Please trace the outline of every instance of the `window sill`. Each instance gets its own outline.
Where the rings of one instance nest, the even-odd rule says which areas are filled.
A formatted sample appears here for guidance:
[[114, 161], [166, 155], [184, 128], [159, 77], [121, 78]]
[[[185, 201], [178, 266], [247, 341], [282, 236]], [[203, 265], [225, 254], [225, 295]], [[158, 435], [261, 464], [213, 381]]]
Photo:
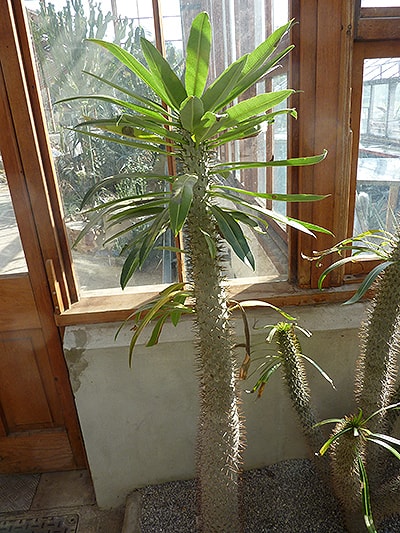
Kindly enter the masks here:
[[[56, 324], [61, 327], [82, 324], [96, 324], [122, 321], [139, 306], [153, 298], [158, 294], [162, 287], [157, 286], [157, 290], [151, 290], [151, 287], [144, 287], [139, 290], [128, 292], [123, 294], [97, 291], [90, 296], [86, 296], [82, 298], [63, 313], [55, 315]], [[233, 283], [229, 285], [229, 295], [232, 300], [242, 301], [249, 300], [261, 300], [282, 308], [290, 306], [309, 306], [326, 303], [342, 303], [351, 297], [358, 288], [358, 284], [347, 284], [343, 286], [321, 290], [315, 289], [300, 289], [283, 281], [263, 283], [256, 283], [250, 281], [246, 285], [242, 279], [240, 284]]]

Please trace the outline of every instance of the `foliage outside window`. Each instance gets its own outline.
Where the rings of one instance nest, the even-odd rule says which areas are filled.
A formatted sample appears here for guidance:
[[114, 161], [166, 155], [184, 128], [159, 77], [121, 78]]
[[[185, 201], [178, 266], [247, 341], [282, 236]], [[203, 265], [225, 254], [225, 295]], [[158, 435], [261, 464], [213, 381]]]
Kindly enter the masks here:
[[[84, 192], [102, 177], [125, 173], [153, 170], [162, 174], [168, 163], [165, 157], [123, 146], [116, 146], [101, 138], [90, 138], [70, 130], [86, 116], [105, 115], [111, 105], [106, 102], [100, 103], [89, 100], [83, 104], [53, 105], [60, 99], [77, 94], [91, 94], [105, 90], [97, 78], [83, 74], [85, 70], [96, 72], [99, 77], [113, 78], [115, 84], [129, 87], [139, 94], [148, 97], [147, 90], [135, 76], [115, 65], [105, 53], [83, 40], [93, 37], [117, 42], [144, 63], [138, 44], [141, 34], [154, 41], [154, 25], [160, 23], [152, 18], [152, 2], [148, 0], [132, 6], [123, 1], [111, 3], [105, 0], [96, 4], [91, 0], [44, 2], [25, 1], [29, 15], [37, 65], [54, 159], [63, 200], [66, 226], [72, 243], [84, 225], [85, 219], [79, 211]], [[277, 25], [288, 18], [288, 7], [286, 3], [254, 0], [246, 11], [231, 3], [225, 11], [204, 0], [195, 4], [176, 1], [161, 2], [166, 54], [178, 75], [182, 77], [182, 51], [192, 19], [199, 11], [208, 11], [211, 17], [222, 30], [217, 32], [212, 60], [211, 75], [216, 76], [231, 61], [257, 46]], [[108, 236], [100, 222], [72, 252], [82, 295], [92, 290], [118, 288], [118, 274], [123, 261], [124, 241], [112, 246], [107, 243]], [[256, 273], [238, 263], [229, 247], [226, 248], [226, 276], [232, 279], [256, 276], [257, 280], [287, 279], [287, 246], [285, 228], [275, 225], [265, 237], [250, 231], [246, 235], [256, 247], [258, 256]], [[283, 115], [262, 138], [241, 143], [231, 143], [229, 149], [215, 155], [229, 161], [240, 151], [242, 160], [253, 160], [259, 157], [281, 159], [286, 157], [286, 119]], [[175, 281], [181, 274], [174, 253], [164, 249], [153, 252], [143, 268], [132, 280], [131, 286], [147, 286]], [[256, 169], [232, 172], [230, 184], [262, 192], [286, 193], [286, 168], [275, 172]], [[123, 193], [148, 192], [148, 187], [139, 180], [127, 180], [110, 190], [101, 192], [97, 201], [109, 200]], [[260, 93], [273, 89], [287, 88], [287, 76], [280, 70], [257, 86], [255, 92]], [[167, 233], [159, 247], [174, 246], [174, 239]], [[248, 32], [248, 23], [254, 24], [254, 32]], [[110, 95], [116, 96], [111, 88]], [[155, 189], [161, 185], [154, 183]]]

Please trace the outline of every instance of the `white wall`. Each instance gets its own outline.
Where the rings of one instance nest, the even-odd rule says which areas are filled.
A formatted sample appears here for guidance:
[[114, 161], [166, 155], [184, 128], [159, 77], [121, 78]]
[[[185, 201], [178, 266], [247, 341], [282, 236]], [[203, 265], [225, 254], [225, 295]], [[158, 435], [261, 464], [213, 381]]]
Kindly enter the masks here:
[[[139, 345], [135, 351], [131, 370], [128, 365], [128, 330], [113, 341], [118, 324], [70, 326], [66, 330], [64, 346], [98, 504], [102, 507], [114, 507], [124, 502], [126, 495], [134, 489], [146, 485], [172, 480], [194, 477], [194, 455], [198, 404], [192, 340], [191, 322], [186, 320], [176, 328], [168, 325], [158, 346], [150, 348]], [[320, 417], [339, 417], [352, 411], [352, 390], [354, 362], [358, 349], [358, 329], [364, 310], [363, 303], [351, 306], [327, 305], [286, 309], [291, 313], [301, 318], [298, 324], [313, 331], [313, 338], [302, 340], [303, 352], [316, 360], [335, 381], [336, 392], [309, 366], [309, 378]], [[276, 374], [266, 388], [263, 397], [256, 401], [255, 395], [244, 394], [244, 408], [247, 432], [247, 448], [244, 454], [244, 468], [259, 467], [290, 458], [307, 456], [307, 451], [285, 392], [282, 380]], [[259, 325], [275, 323], [281, 318], [274, 312], [253, 313]], [[242, 390], [249, 389], [255, 383], [256, 375], [242, 384]], [[265, 332], [255, 332], [255, 340], [260, 342], [263, 350]], [[234, 322], [239, 336], [241, 332], [241, 321]]]

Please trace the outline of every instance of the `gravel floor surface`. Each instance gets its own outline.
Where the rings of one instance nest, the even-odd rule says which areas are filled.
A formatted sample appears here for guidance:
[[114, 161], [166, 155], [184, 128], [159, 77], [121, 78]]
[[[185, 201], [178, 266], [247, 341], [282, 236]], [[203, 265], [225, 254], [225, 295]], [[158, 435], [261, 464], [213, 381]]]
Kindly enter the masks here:
[[[266, 468], [246, 472], [243, 477], [242, 488], [243, 514], [246, 533], [346, 533], [341, 513], [336, 501], [316, 473], [311, 461], [304, 459], [296, 459], [281, 462]], [[196, 532], [195, 521], [196, 504], [195, 499], [195, 486], [193, 481], [181, 481], [167, 483], [142, 489], [141, 533], [192, 533]], [[379, 533], [400, 533], [400, 517], [392, 517], [379, 527]]]

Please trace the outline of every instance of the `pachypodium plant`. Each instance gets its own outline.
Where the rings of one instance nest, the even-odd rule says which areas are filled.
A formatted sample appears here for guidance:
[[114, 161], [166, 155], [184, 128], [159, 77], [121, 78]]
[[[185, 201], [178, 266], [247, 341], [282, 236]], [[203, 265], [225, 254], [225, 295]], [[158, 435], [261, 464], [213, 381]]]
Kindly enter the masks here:
[[[336, 423], [331, 436], [319, 449], [319, 455], [324, 456], [328, 450], [331, 461], [331, 481], [345, 512], [347, 529], [351, 533], [359, 533], [365, 528], [372, 533], [377, 533], [372, 513], [374, 507], [379, 520], [399, 510], [400, 473], [398, 467], [394, 469], [389, 460], [392, 456], [400, 460], [400, 440], [394, 435], [395, 425], [400, 405], [400, 387], [398, 383], [398, 359], [400, 351], [400, 232], [394, 235], [380, 230], [366, 232], [345, 240], [328, 250], [317, 253], [311, 259], [320, 262], [327, 254], [338, 253], [343, 256], [324, 271], [320, 278], [320, 287], [330, 271], [349, 262], [362, 261], [366, 258], [379, 260], [379, 264], [367, 276], [356, 293], [347, 303], [355, 303], [371, 288], [374, 292], [367, 316], [360, 330], [360, 352], [355, 369], [355, 402], [358, 412], [339, 419], [329, 419], [316, 424], [315, 430], [328, 423]], [[310, 400], [309, 395], [304, 397], [304, 385], [301, 391], [291, 390], [290, 395], [306, 435], [309, 430], [309, 418], [303, 416], [302, 409]], [[261, 387], [269, 379], [274, 363], [269, 363], [269, 367], [264, 371], [254, 389]], [[296, 376], [294, 382], [305, 382], [304, 369], [293, 367]], [[286, 352], [279, 341], [282, 355]], [[278, 364], [282, 363], [279, 355]], [[284, 346], [288, 344], [286, 338]]]
[[311, 358], [304, 354], [296, 330], [308, 337], [312, 336], [310, 332], [292, 322], [280, 322], [273, 326], [265, 326], [271, 330], [266, 340], [268, 344], [275, 341], [279, 352], [264, 356], [259, 368], [261, 375], [254, 386], [249, 392], [257, 392], [259, 398], [263, 393], [266, 385], [272, 376], [279, 368], [282, 372], [282, 376], [293, 407], [296, 413], [308, 445], [312, 453], [323, 445], [323, 436], [317, 424], [316, 412], [311, 404], [311, 393], [305, 366], [306, 361], [312, 365], [327, 382], [334, 388], [334, 383], [322, 368]]
[[319, 455], [323, 456], [330, 449], [332, 460], [332, 476], [337, 495], [346, 511], [347, 530], [351, 533], [359, 532], [362, 527], [363, 521], [369, 533], [377, 533], [372, 513], [370, 493], [370, 484], [367, 473], [366, 462], [369, 451], [367, 447], [370, 443], [376, 445], [386, 451], [391, 452], [395, 458], [400, 459], [400, 453], [393, 445], [400, 446], [400, 440], [388, 435], [371, 431], [368, 426], [371, 426], [374, 418], [399, 407], [400, 402], [380, 409], [364, 419], [361, 408], [357, 415], [346, 416], [341, 419], [327, 419], [316, 425], [319, 426], [330, 423], [335, 423], [335, 427], [330, 437], [319, 450]]
[[[130, 177], [164, 182], [166, 187], [94, 206], [90, 211], [92, 217], [87, 228], [101, 219], [117, 232], [114, 237], [127, 236], [135, 228], [135, 234], [125, 247], [126, 258], [121, 273], [121, 286], [125, 287], [134, 272], [141, 267], [164, 233], [171, 230], [176, 237], [183, 231], [184, 239], [178, 251], [184, 254], [188, 281], [175, 283], [161, 293], [157, 299], [131, 315], [135, 328], [131, 343], [131, 355], [138, 336], [151, 321], [155, 323], [148, 345], [155, 344], [167, 317], [176, 325], [182, 314], [192, 313], [195, 323], [200, 399], [200, 414], [197, 448], [197, 469], [199, 481], [200, 530], [206, 533], [236, 533], [240, 531], [238, 484], [241, 450], [244, 444], [236, 368], [230, 324], [230, 308], [224, 286], [221, 246], [224, 239], [241, 260], [251, 268], [255, 268], [255, 260], [242, 228], [265, 231], [268, 217], [308, 233], [327, 230], [276, 213], [250, 201], [255, 198], [288, 201], [309, 201], [323, 198], [316, 195], [282, 195], [253, 192], [225, 185], [223, 180], [233, 171], [249, 168], [315, 164], [324, 158], [325, 154], [282, 161], [218, 161], [217, 149], [227, 143], [257, 136], [279, 114], [296, 116], [294, 109], [272, 110], [291, 96], [292, 90], [263, 93], [247, 98], [244, 93], [263, 78], [293, 47], [276, 50], [283, 37], [290, 29], [292, 21], [278, 29], [254, 50], [235, 61], [215, 80], [207, 86], [212, 35], [208, 14], [202, 12], [194, 19], [187, 44], [184, 81], [180, 79], [157, 49], [145, 38], [141, 38], [141, 48], [147, 66], [115, 44], [93, 39], [93, 43], [102, 47], [121, 63], [121, 67], [135, 73], [154, 92], [154, 98], [144, 97], [107, 79], [96, 77], [119, 94], [120, 98], [97, 94], [81, 95], [67, 100], [95, 99], [112, 103], [116, 111], [116, 117], [88, 118], [74, 129], [97, 138], [109, 139], [124, 145], [175, 158], [177, 171], [175, 175], [161, 175], [149, 173], [133, 173]], [[128, 176], [108, 176], [88, 192], [85, 203], [94, 197], [98, 191]]]

